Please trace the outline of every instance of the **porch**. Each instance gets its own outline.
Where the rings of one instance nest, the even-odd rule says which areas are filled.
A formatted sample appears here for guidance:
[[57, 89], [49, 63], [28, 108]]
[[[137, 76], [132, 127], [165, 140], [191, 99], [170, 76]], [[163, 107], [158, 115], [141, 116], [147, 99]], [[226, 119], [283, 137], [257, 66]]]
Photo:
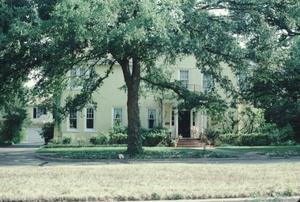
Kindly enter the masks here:
[[162, 122], [164, 127], [170, 129], [171, 133], [171, 137], [174, 139], [178, 138], [183, 139], [198, 139], [200, 134], [204, 132], [207, 128], [208, 122], [208, 118], [205, 112], [203, 111], [194, 109], [190, 110], [178, 110], [177, 105], [178, 104], [172, 103], [164, 103], [163, 106], [163, 118]]

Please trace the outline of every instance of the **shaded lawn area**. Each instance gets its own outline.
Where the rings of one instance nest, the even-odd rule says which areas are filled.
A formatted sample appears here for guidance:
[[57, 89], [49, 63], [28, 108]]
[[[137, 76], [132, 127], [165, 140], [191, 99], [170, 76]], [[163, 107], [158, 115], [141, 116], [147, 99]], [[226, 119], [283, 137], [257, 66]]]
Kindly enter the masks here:
[[10, 167], [0, 168], [0, 201], [21, 201], [30, 200], [55, 201], [63, 201], [129, 200], [146, 200], [169, 199], [192, 199], [215, 198], [240, 197], [252, 197], [256, 198], [263, 197], [294, 196], [300, 195], [300, 163], [253, 164], [193, 164], [183, 163], [161, 164], [146, 163], [142, 164], [124, 164], [92, 166], [77, 166], [33, 167]]
[[144, 147], [144, 153], [136, 156], [135, 157], [131, 157], [126, 154], [126, 146], [117, 146], [113, 147], [109, 146], [87, 147], [70, 146], [60, 145], [54, 145], [52, 146], [47, 146], [43, 147], [38, 150], [39, 153], [45, 155], [50, 155], [54, 157], [76, 159], [118, 159], [118, 154], [123, 154], [126, 159], [168, 159], [191, 158], [219, 158], [242, 157], [247, 157], [246, 154], [251, 153], [273, 157], [285, 157], [300, 156], [300, 146], [276, 146], [254, 147], [239, 147], [231, 146], [225, 147], [209, 148], [205, 150], [201, 148], [182, 148], [160, 147]]
[[254, 146], [250, 147], [244, 146], [234, 146], [218, 147], [217, 150], [232, 153], [230, 154], [238, 153], [242, 155], [243, 154], [251, 152], [251, 153], [255, 153], [261, 155], [267, 155], [271, 157], [285, 157], [300, 156], [300, 145], [295, 145], [297, 146]]
[[45, 154], [50, 154], [54, 157], [58, 157], [76, 159], [118, 159], [118, 154], [123, 154], [126, 159], [163, 159], [186, 158], [220, 158], [233, 157], [231, 154], [226, 154], [231, 152], [227, 152], [219, 151], [211, 149], [203, 150], [200, 148], [196, 149], [188, 148], [182, 148], [160, 147], [144, 147], [144, 152], [136, 156], [132, 157], [126, 154], [127, 147], [108, 147], [103, 147], [43, 147], [38, 150], [38, 153]]

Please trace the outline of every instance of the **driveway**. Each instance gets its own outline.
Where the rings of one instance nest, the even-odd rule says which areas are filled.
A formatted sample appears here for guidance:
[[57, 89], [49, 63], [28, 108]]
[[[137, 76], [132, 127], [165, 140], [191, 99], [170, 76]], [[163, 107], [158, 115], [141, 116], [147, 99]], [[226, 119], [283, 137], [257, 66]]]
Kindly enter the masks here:
[[28, 128], [26, 132], [27, 132], [26, 137], [22, 142], [21, 144], [16, 145], [8, 147], [0, 147], [0, 166], [37, 166], [43, 164], [44, 161], [41, 160], [35, 157], [35, 153], [38, 148], [44, 143], [43, 139], [41, 138], [39, 134], [41, 130], [41, 128]]
[[39, 145], [21, 144], [20, 145], [16, 145], [9, 147], [0, 147], [0, 166], [37, 166], [43, 163], [43, 161], [35, 157], [35, 153], [36, 151], [39, 147]]
[[26, 136], [22, 143], [23, 144], [36, 145], [40, 145], [44, 144], [44, 141], [40, 135], [39, 135], [42, 129], [40, 128], [27, 128], [26, 132]]

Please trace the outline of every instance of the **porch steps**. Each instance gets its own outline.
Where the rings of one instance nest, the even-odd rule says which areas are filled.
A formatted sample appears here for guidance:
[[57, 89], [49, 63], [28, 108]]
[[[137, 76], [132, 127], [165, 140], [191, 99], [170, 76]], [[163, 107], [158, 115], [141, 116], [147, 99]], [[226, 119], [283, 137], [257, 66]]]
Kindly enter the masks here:
[[200, 139], [192, 138], [183, 138], [179, 139], [177, 143], [177, 147], [203, 147], [204, 145], [205, 144], [201, 142]]

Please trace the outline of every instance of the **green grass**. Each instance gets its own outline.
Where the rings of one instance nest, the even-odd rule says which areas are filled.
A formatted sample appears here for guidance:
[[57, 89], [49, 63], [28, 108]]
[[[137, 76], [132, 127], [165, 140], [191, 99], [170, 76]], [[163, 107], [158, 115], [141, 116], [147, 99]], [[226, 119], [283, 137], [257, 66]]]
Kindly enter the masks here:
[[228, 152], [233, 154], [234, 153], [239, 153], [240, 155], [245, 154], [250, 152], [253, 153], [253, 152], [258, 154], [261, 155], [265, 155], [273, 157], [283, 157], [300, 156], [300, 145], [296, 145], [298, 146], [255, 146], [251, 147], [243, 146], [234, 146], [220, 147], [216, 148], [220, 151]]
[[0, 168], [0, 201], [24, 201], [28, 200], [51, 201], [66, 201], [127, 200], [146, 200], [169, 199], [191, 199], [214, 198], [243, 197], [263, 197], [293, 196], [300, 195], [300, 163], [253, 164], [204, 164], [170, 163], [159, 164], [151, 163], [143, 163], [141, 164], [118, 164], [91, 166], [64, 166], [28, 167], [24, 166], [20, 167], [5, 167]]
[[157, 147], [144, 147], [144, 151], [142, 154], [132, 157], [126, 154], [126, 147], [60, 147], [56, 148], [50, 147], [43, 147], [37, 151], [42, 154], [50, 154], [55, 157], [77, 159], [117, 159], [119, 154], [124, 154], [126, 159], [130, 158], [139, 159], [161, 159], [184, 158], [219, 158], [234, 157], [224, 152], [213, 150], [209, 149], [209, 150], [196, 149], [184, 148]]
[[246, 154], [252, 153], [252, 155], [264, 155], [270, 157], [287, 157], [300, 156], [300, 145], [296, 146], [276, 146], [254, 147], [238, 147], [234, 146], [220, 147], [204, 150], [201, 148], [181, 148], [159, 147], [144, 147], [144, 153], [136, 156], [132, 157], [126, 154], [126, 146], [105, 146], [97, 147], [61, 146], [48, 146], [40, 148], [38, 152], [44, 155], [49, 154], [53, 157], [76, 159], [117, 159], [119, 154], [124, 154], [125, 159], [168, 159], [191, 158], [219, 158], [240, 157], [245, 158], [250, 157]]

